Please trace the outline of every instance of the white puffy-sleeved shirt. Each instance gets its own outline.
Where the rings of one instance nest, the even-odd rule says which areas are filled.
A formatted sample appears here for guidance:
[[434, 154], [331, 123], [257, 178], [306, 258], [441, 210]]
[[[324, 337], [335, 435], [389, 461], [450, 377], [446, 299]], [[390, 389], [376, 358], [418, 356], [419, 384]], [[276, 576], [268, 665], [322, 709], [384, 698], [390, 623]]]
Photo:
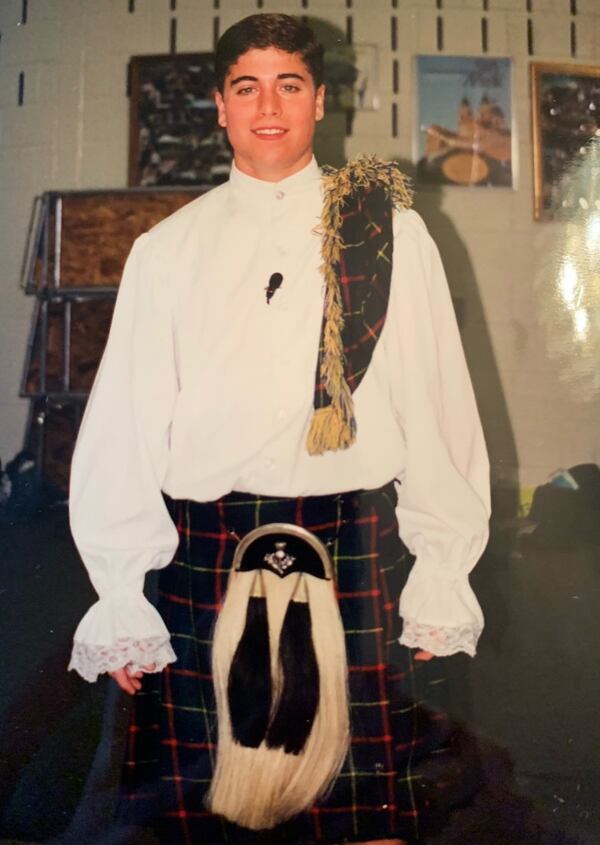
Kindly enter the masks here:
[[[444, 656], [461, 650], [473, 655], [484, 620], [467, 576], [488, 542], [489, 470], [483, 436], [443, 269], [435, 246], [418, 214], [410, 209], [394, 212], [393, 274], [387, 319], [367, 372], [354, 395], [357, 441], [348, 449], [311, 457], [305, 445], [312, 412], [324, 293], [320, 253], [321, 173], [314, 159], [306, 168], [278, 183], [256, 180], [233, 167], [230, 180], [185, 206], [136, 241], [126, 263], [107, 345], [86, 410], [73, 457], [70, 503], [72, 533], [99, 598], [78, 625], [71, 666], [88, 679], [124, 665], [156, 664], [157, 670], [175, 659], [164, 622], [142, 593], [146, 572], [169, 565], [179, 540], [160, 491], [180, 500], [212, 501], [234, 490], [264, 495], [294, 497], [376, 488], [396, 479], [400, 533], [417, 560], [398, 603], [403, 622], [402, 643]], [[284, 282], [267, 306], [265, 289], [273, 272], [281, 272]]]

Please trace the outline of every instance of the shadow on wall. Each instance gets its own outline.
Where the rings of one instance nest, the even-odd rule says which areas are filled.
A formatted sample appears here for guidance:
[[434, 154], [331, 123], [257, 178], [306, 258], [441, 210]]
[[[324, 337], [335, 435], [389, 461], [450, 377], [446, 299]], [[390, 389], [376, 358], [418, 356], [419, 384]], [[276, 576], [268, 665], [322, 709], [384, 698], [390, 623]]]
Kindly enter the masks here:
[[315, 137], [315, 155], [320, 165], [342, 166], [346, 161], [345, 142], [347, 137], [351, 135], [354, 116], [354, 87], [358, 74], [355, 49], [347, 41], [346, 33], [328, 21], [318, 18], [309, 18], [308, 21], [318, 40], [325, 48], [325, 66], [324, 70], [326, 90], [325, 115], [323, 119], [317, 126]]
[[[493, 509], [493, 521], [497, 525], [518, 515], [519, 505], [518, 459], [512, 427], [491, 341], [479, 288], [485, 284], [485, 279], [477, 279], [468, 251], [452, 220], [443, 210], [443, 189], [416, 186], [414, 209], [421, 214], [441, 254], [453, 299], [464, 348], [486, 437], [491, 466]], [[414, 177], [415, 165], [405, 160], [397, 160], [405, 172]]]

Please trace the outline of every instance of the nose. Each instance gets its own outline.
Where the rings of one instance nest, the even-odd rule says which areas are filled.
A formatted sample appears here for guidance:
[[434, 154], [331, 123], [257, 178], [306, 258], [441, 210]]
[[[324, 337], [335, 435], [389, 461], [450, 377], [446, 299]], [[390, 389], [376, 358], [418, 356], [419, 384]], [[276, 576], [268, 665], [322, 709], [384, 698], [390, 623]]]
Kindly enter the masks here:
[[266, 117], [279, 115], [281, 112], [281, 105], [279, 96], [276, 90], [269, 88], [264, 88], [261, 92], [259, 103], [259, 110], [261, 115]]

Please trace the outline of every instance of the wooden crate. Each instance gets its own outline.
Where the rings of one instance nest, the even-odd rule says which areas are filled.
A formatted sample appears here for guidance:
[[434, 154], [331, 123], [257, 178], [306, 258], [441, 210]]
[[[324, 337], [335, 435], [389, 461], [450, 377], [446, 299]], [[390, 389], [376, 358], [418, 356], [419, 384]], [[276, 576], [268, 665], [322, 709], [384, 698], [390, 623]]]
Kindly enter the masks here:
[[125, 261], [135, 238], [201, 194], [203, 190], [198, 188], [109, 190], [51, 193], [43, 195], [37, 203], [25, 260], [23, 286], [28, 293], [46, 290], [84, 290], [93, 287], [108, 288], [118, 286]]

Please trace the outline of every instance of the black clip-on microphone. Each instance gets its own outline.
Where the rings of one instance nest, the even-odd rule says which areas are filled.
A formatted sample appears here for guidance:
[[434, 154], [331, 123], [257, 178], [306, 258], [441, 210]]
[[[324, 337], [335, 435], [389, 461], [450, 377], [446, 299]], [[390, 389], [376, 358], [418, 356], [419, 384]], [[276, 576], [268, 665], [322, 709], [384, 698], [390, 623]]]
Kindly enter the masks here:
[[266, 293], [266, 301], [269, 305], [271, 299], [277, 290], [281, 285], [283, 281], [283, 277], [281, 273], [275, 272], [270, 277], [268, 285], [265, 289]]

